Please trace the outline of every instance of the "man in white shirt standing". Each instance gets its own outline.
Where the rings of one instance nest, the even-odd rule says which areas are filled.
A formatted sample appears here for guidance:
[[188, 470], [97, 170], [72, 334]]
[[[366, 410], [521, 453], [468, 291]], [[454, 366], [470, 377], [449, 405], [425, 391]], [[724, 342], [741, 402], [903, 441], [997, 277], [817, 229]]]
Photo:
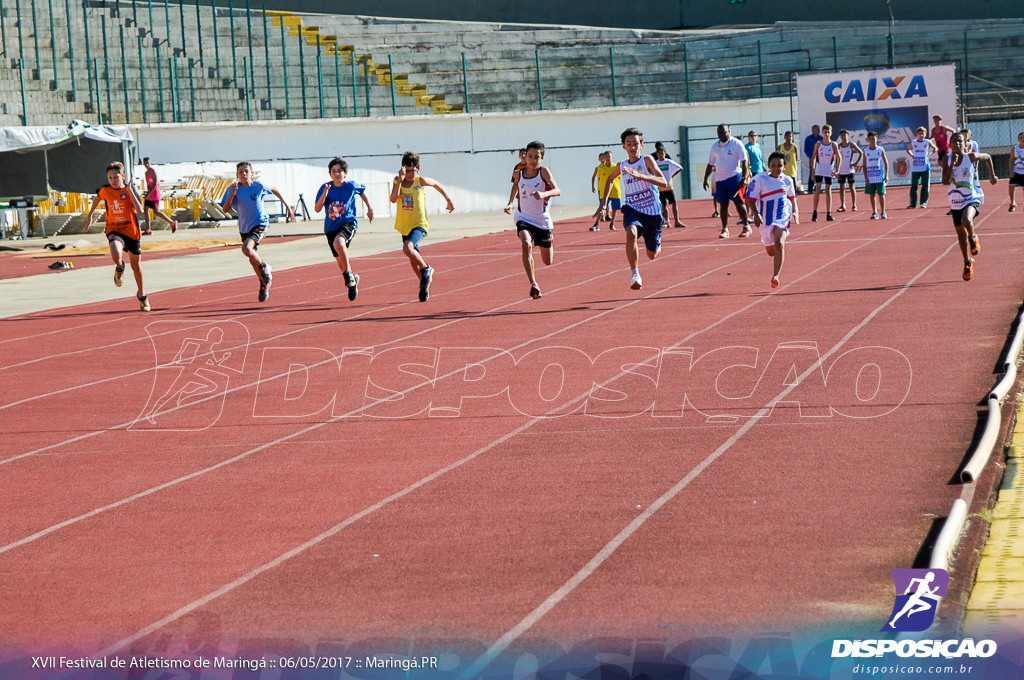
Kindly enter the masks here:
[[743, 224], [743, 229], [739, 238], [746, 238], [751, 234], [746, 208], [740, 195], [740, 189], [745, 186], [749, 174], [747, 152], [742, 143], [737, 139], [732, 137], [729, 126], [721, 123], [717, 129], [719, 141], [712, 145], [702, 187], [707, 191], [709, 187], [709, 179], [714, 171], [715, 187], [715, 202], [721, 206], [719, 210], [722, 228], [719, 238], [729, 238], [729, 202], [735, 203], [738, 214]]

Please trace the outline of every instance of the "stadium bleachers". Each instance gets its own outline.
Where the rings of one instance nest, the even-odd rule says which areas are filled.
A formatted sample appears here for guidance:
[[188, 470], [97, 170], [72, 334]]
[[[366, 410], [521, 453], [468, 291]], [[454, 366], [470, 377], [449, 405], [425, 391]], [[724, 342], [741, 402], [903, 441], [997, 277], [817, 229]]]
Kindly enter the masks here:
[[660, 31], [386, 19], [343, 15], [298, 15], [285, 12], [247, 11], [234, 2], [204, 5], [112, 0], [7, 2], [0, 5], [3, 60], [0, 64], [0, 125], [63, 125], [73, 118], [110, 123], [200, 122], [300, 118], [437, 114], [734, 100], [789, 96], [794, 73], [956, 63], [962, 97], [974, 121], [1018, 115], [1024, 101], [1024, 70], [1007, 68], [1007, 55], [1018, 54], [1024, 36], [1024, 20], [977, 21], [968, 29], [959, 21], [897, 22], [892, 29], [880, 22], [808, 23], [781, 22], [772, 26], [693, 31]]

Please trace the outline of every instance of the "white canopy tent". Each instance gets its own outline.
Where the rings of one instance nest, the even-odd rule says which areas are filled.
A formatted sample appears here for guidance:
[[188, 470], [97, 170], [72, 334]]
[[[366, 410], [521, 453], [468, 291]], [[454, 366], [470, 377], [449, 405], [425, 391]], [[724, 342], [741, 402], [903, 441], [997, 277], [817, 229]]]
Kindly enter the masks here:
[[46, 197], [51, 189], [55, 191], [92, 193], [105, 183], [105, 168], [111, 162], [120, 161], [131, 171], [134, 142], [127, 128], [97, 127], [76, 120], [66, 127], [17, 127], [0, 129], [0, 202], [20, 201], [29, 203]]

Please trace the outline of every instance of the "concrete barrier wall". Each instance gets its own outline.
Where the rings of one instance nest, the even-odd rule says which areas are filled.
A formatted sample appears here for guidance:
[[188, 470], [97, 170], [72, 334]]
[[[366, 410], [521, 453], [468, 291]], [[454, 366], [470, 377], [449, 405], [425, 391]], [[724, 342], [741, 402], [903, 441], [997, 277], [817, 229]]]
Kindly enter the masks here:
[[[645, 134], [646, 151], [653, 153], [654, 142], [663, 141], [673, 158], [679, 158], [679, 126], [702, 126], [728, 122], [741, 135], [748, 127], [768, 121], [790, 120], [790, 103], [787, 98], [733, 103], [500, 114], [466, 114], [431, 117], [130, 126], [138, 145], [138, 158], [150, 156], [164, 184], [192, 174], [233, 177], [236, 161], [249, 160], [262, 181], [278, 188], [292, 205], [301, 193], [311, 212], [318, 187], [328, 180], [327, 162], [336, 155], [344, 156], [350, 165], [349, 178], [368, 185], [368, 195], [378, 216], [392, 215], [387, 199], [391, 181], [399, 167], [402, 152], [409, 150], [420, 153], [422, 174], [438, 180], [449, 190], [458, 211], [487, 211], [503, 209], [509, 197], [511, 172], [517, 161], [516, 150], [537, 138], [547, 145], [545, 162], [563, 191], [558, 203], [568, 206], [596, 204], [596, 196], [590, 192], [590, 179], [600, 151], [610, 149], [618, 161], [626, 158], [618, 136], [626, 127], [637, 127]], [[690, 167], [694, 196], [705, 196], [699, 185], [709, 148], [693, 148]], [[430, 212], [437, 213], [444, 208], [441, 198], [428, 191]]]

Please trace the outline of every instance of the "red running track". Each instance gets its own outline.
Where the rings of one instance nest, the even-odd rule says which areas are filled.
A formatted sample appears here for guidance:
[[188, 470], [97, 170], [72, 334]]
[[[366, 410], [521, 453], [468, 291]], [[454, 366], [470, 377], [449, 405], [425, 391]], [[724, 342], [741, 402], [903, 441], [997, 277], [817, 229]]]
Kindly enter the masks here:
[[771, 262], [756, 239], [720, 241], [706, 201], [681, 203], [689, 229], [666, 229], [661, 257], [641, 264], [645, 289], [630, 291], [621, 231], [588, 233], [586, 219], [558, 224], [555, 265], [538, 269], [544, 298], [531, 301], [513, 232], [423, 246], [437, 273], [429, 302], [415, 302], [416, 282], [401, 254], [358, 257], [361, 297], [350, 304], [333, 263], [277, 273], [269, 303], [257, 304], [251, 278], [162, 293], [153, 314], [127, 313], [121, 300], [0, 320], [3, 377], [0, 524], [0, 662], [35, 653], [337, 650], [353, 644], [458, 646], [462, 668], [510, 646], [577, 643], [600, 635], [649, 640], [834, 626], [877, 631], [892, 607], [891, 569], [913, 566], [930, 530], [961, 491], [952, 481], [978, 428], [978, 412], [1024, 291], [1021, 217], [1006, 214], [995, 187], [979, 223], [982, 245], [973, 282], [964, 282], [953, 230], [943, 208], [889, 211], [891, 220], [870, 221], [866, 212], [794, 227], [780, 288], [770, 291]]

